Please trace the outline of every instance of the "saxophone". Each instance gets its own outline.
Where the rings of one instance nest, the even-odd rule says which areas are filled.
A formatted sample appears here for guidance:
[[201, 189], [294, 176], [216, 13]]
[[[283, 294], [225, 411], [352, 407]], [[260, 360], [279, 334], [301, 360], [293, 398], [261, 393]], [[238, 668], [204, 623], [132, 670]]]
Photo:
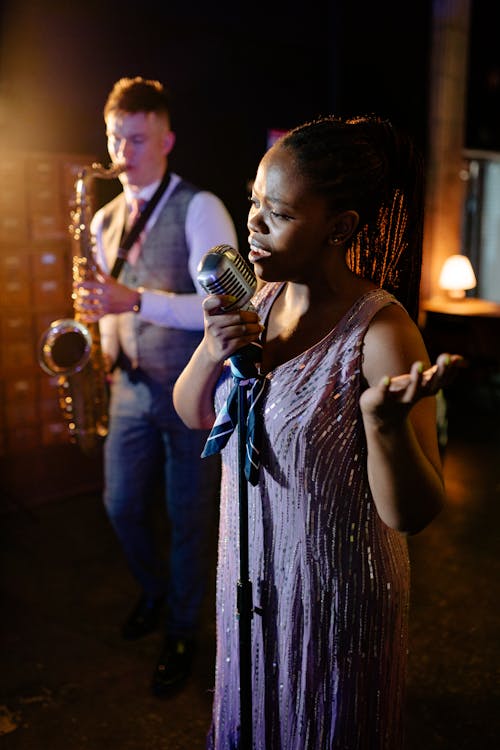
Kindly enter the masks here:
[[[71, 442], [78, 444], [84, 453], [91, 454], [100, 446], [108, 431], [108, 386], [100, 338], [99, 322], [84, 324], [75, 308], [73, 319], [66, 318], [53, 321], [41, 336], [39, 348], [39, 364], [45, 372], [57, 378], [59, 404], [69, 431]], [[73, 282], [80, 282], [94, 278], [97, 272], [93, 249], [93, 240], [90, 230], [91, 210], [88, 198], [88, 188], [93, 178], [114, 179], [126, 168], [121, 165], [112, 165], [107, 169], [95, 163], [89, 167], [85, 167], [79, 172], [75, 185], [75, 207], [71, 214], [70, 231], [78, 249], [78, 254], [73, 257]]]

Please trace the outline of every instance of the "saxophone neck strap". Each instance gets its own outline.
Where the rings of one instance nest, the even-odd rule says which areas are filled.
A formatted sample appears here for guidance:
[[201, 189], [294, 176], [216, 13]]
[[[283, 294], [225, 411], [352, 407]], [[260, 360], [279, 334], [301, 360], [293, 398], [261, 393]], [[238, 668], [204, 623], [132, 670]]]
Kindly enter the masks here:
[[122, 238], [114, 264], [110, 275], [117, 279], [127, 258], [129, 250], [135, 243], [139, 237], [154, 209], [165, 192], [170, 182], [170, 172], [167, 170], [155, 192], [144, 208], [131, 228]]

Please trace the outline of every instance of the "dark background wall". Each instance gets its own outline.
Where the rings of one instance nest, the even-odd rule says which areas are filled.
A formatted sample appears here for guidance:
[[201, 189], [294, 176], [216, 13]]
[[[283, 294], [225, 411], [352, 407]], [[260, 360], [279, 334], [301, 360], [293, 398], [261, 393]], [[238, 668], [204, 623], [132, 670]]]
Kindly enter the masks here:
[[3, 0], [1, 20], [0, 95], [0, 141], [18, 149], [91, 153], [107, 164], [102, 105], [114, 81], [123, 76], [141, 75], [161, 79], [171, 90], [173, 123], [178, 138], [171, 159], [171, 168], [221, 196], [233, 215], [243, 244], [246, 236], [247, 186], [267, 145], [268, 129], [286, 129], [306, 120], [323, 114], [377, 112], [408, 130], [425, 150], [426, 138], [429, 42], [432, 0], [357, 2], [346, 0], [252, 4], [229, 2], [205, 3], [181, 0], [129, 4], [92, 0], [77, 4], [62, 0]]
[[500, 152], [500, 44], [499, 40], [500, 28], [500, 4], [489, 2], [489, 0], [472, 0], [470, 20], [468, 79], [468, 91], [466, 117], [466, 146], [470, 149]]

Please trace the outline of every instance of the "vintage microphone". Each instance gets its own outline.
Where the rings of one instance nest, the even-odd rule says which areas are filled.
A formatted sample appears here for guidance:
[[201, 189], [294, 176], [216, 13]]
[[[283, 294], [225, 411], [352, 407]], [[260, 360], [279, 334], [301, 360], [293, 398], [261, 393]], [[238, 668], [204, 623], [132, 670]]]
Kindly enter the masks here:
[[[251, 623], [254, 609], [253, 604], [252, 584], [249, 578], [248, 505], [248, 487], [245, 466], [247, 459], [248, 378], [257, 375], [255, 364], [260, 359], [261, 345], [256, 342], [240, 348], [230, 359], [232, 369], [238, 383], [238, 407], [237, 411], [238, 429], [239, 514], [239, 537], [240, 545], [239, 578], [237, 585], [237, 613], [239, 624], [240, 725], [240, 735], [239, 750], [251, 750], [253, 733], [252, 720]], [[241, 309], [251, 309], [250, 301], [255, 292], [257, 283], [253, 271], [240, 254], [229, 245], [219, 245], [208, 251], [200, 261], [197, 278], [203, 289], [210, 294], [234, 295], [236, 301], [222, 309], [226, 311]]]
[[221, 244], [206, 252], [199, 263], [197, 271], [197, 280], [208, 294], [217, 294], [232, 295], [236, 298], [235, 302], [222, 308], [225, 312], [235, 309], [248, 309], [248, 305], [256, 290], [256, 278], [253, 271], [240, 253], [232, 247], [226, 244]]
[[[231, 295], [235, 297], [234, 302], [220, 309], [225, 312], [252, 309], [250, 301], [256, 291], [257, 281], [252, 269], [238, 251], [226, 244], [221, 244], [208, 251], [200, 261], [197, 271], [197, 280], [205, 291], [209, 294]], [[259, 361], [262, 348], [257, 341], [240, 348], [230, 359], [233, 364], [253, 374], [252, 363]], [[246, 360], [247, 366], [243, 366]]]

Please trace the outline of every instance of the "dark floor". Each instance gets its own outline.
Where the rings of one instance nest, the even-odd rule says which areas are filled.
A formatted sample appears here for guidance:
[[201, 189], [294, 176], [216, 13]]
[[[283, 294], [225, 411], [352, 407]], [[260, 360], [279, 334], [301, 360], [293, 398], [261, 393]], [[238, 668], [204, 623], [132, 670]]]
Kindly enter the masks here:
[[[148, 692], [150, 675], [162, 640], [157, 633], [137, 643], [122, 642], [117, 629], [136, 593], [96, 493], [33, 507], [19, 504], [1, 515], [2, 656], [0, 674], [0, 747], [5, 750], [197, 750], [203, 748], [210, 715], [214, 634], [213, 611], [213, 580], [208, 592], [201, 640], [193, 676], [182, 692], [167, 700], [154, 699]], [[479, 395], [464, 406], [455, 398], [450, 408], [449, 442], [443, 459], [449, 499], [446, 509], [430, 527], [409, 541], [413, 568], [407, 750], [448, 750], [487, 749], [499, 746], [499, 678], [498, 531], [500, 519], [500, 408], [489, 393]]]

